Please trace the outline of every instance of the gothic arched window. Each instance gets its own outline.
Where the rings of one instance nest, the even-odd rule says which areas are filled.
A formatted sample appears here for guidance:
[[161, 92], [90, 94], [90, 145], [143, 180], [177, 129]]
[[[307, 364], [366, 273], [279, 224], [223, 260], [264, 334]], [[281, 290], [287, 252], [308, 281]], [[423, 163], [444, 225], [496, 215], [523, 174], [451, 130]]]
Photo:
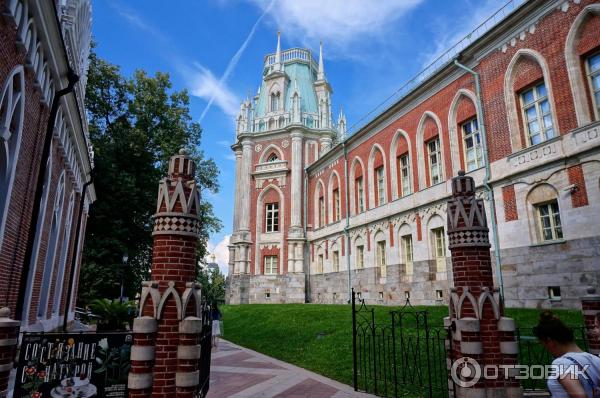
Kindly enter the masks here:
[[271, 154], [270, 154], [267, 159], [267, 162], [275, 162], [279, 160], [278, 156], [275, 152]]
[[25, 100], [23, 67], [19, 66], [13, 70], [5, 82], [1, 93], [0, 102], [0, 247], [1, 247], [10, 199], [19, 152], [24, 116], [24, 106]]

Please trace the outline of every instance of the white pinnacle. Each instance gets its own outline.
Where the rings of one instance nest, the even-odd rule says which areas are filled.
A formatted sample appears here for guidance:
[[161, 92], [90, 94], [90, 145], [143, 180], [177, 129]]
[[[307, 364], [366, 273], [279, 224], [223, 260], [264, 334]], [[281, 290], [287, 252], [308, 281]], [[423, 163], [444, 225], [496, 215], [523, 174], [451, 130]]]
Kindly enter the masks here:
[[324, 66], [323, 59], [323, 49], [322, 40], [320, 43], [319, 60], [318, 69], [317, 80], [325, 80]]

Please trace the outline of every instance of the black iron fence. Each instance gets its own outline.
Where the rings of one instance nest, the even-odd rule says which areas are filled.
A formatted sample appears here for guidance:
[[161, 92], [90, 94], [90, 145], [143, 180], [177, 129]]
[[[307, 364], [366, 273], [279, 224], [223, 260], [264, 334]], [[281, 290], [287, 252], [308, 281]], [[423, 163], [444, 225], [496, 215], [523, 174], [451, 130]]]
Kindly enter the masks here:
[[375, 308], [368, 308], [363, 300], [357, 299], [353, 290], [352, 299], [353, 323], [353, 336], [354, 386], [355, 390], [386, 397], [410, 396], [427, 397], [449, 397], [449, 381], [446, 357], [451, 343], [448, 329], [429, 325], [428, 312], [412, 307], [409, 302], [400, 310], [376, 314]]
[[212, 317], [210, 305], [204, 304], [202, 308], [202, 330], [200, 340], [201, 352], [199, 362], [200, 360], [199, 383], [199, 397], [202, 398], [207, 395], [209, 388], [212, 342]]

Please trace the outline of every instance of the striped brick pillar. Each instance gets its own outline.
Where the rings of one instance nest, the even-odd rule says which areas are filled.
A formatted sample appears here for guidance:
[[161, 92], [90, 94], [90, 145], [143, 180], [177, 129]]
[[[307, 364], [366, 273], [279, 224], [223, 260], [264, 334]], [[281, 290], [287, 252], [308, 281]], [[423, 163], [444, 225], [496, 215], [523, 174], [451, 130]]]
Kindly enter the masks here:
[[196, 272], [196, 252], [200, 228], [200, 194], [195, 179], [195, 164], [186, 150], [182, 150], [176, 155], [170, 158], [168, 175], [159, 184], [157, 209], [154, 216], [153, 245], [153, 255], [151, 275], [152, 280], [143, 283], [140, 301], [140, 316], [134, 322], [134, 344], [132, 348], [132, 367], [129, 378], [130, 397], [191, 397], [197, 392], [199, 383], [199, 362], [196, 353], [202, 327], [200, 288], [195, 282]]
[[[452, 348], [451, 357], [449, 362], [451, 379], [450, 387], [455, 389], [456, 397], [513, 397], [522, 396], [522, 391], [512, 372], [507, 378], [501, 366], [517, 364], [518, 347], [515, 337], [515, 320], [503, 316], [503, 309], [499, 301], [498, 292], [493, 285], [493, 276], [487, 223], [483, 200], [475, 197], [475, 182], [462, 171], [452, 181], [452, 198], [447, 205], [447, 228], [454, 286], [450, 292], [449, 317], [445, 318], [445, 325], [451, 328]], [[498, 369], [497, 376], [486, 377], [483, 366], [490, 366]]]
[[0, 397], [5, 397], [8, 392], [8, 387], [10, 372], [13, 366], [13, 362], [18, 341], [20, 322], [10, 319], [10, 308], [4, 307], [0, 309]]
[[595, 287], [589, 287], [587, 290], [587, 295], [583, 297], [581, 301], [585, 327], [586, 327], [587, 336], [589, 348], [589, 352], [590, 352], [596, 355], [600, 355], [600, 294], [597, 293]]

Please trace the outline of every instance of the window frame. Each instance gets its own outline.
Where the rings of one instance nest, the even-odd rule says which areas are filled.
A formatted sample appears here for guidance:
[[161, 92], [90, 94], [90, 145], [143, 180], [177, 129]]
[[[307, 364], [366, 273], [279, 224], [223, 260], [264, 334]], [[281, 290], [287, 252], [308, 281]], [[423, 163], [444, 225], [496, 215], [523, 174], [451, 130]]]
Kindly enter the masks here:
[[400, 237], [400, 244], [402, 252], [402, 259], [405, 265], [405, 273], [410, 276], [413, 272], [414, 252], [412, 238], [412, 234], [407, 234]]
[[[443, 166], [441, 150], [441, 141], [439, 135], [434, 138], [426, 142], [427, 150], [427, 155], [429, 170], [429, 178], [430, 186], [436, 185], [442, 183], [444, 179], [443, 174]], [[436, 176], [440, 179], [434, 182], [434, 170], [437, 170]], [[432, 151], [431, 146], [435, 142], [436, 151]], [[436, 163], [435, 164], [431, 161], [435, 154]]]
[[[560, 216], [560, 207], [557, 199], [546, 201], [547, 202], [536, 203], [534, 206], [536, 217], [536, 223], [538, 231], [539, 241], [544, 243], [560, 241], [564, 240], [564, 234], [561, 217]], [[543, 222], [542, 221], [542, 217], [547, 217], [550, 222], [550, 229], [552, 237], [550, 240], [545, 238]], [[547, 216], [542, 216], [541, 211], [542, 207], [546, 207], [549, 211]], [[555, 204], [557, 211], [553, 213], [552, 205]], [[559, 223], [556, 225], [555, 215], [557, 215]], [[557, 229], [560, 229], [560, 236], [558, 236]]]
[[276, 255], [265, 255], [263, 260], [264, 268], [264, 274], [267, 275], [277, 275], [278, 273], [278, 256]]
[[[460, 126], [462, 134], [462, 140], [464, 159], [464, 165], [466, 172], [474, 171], [479, 168], [483, 167], [483, 149], [481, 139], [481, 132], [479, 128], [479, 123], [477, 117], [473, 117], [463, 122]], [[466, 140], [467, 142], [467, 138], [472, 138], [474, 143], [475, 143], [472, 147], [472, 149], [475, 153], [475, 164], [473, 168], [469, 168], [468, 150]], [[471, 132], [467, 133], [466, 128], [467, 124], [471, 126]], [[477, 138], [480, 140], [476, 144]]]
[[332, 253], [332, 264], [333, 272], [339, 272], [339, 258], [340, 260], [339, 254], [339, 250], [334, 250]]
[[325, 204], [325, 199], [323, 194], [322, 196], [320, 196], [318, 200], [319, 210], [319, 228], [324, 227], [326, 224], [326, 218], [325, 220], [326, 215]]
[[445, 236], [445, 232], [444, 227], [438, 227], [436, 228], [432, 228], [433, 239], [434, 243], [434, 255], [436, 259], [442, 258], [446, 258]]
[[[541, 144], [557, 136], [555, 123], [554, 122], [548, 90], [545, 80], [542, 81], [529, 86], [523, 89], [518, 92], [520, 104], [522, 121], [526, 140], [526, 147], [530, 147]], [[532, 140], [532, 135], [529, 129], [529, 121], [527, 117], [527, 109], [535, 108], [536, 115], [536, 119], [535, 119], [540, 127], [539, 133], [533, 135], [540, 135], [540, 142], [534, 144]], [[532, 102], [525, 105], [524, 96], [528, 91], [533, 91], [534, 98]], [[540, 104], [545, 101], [548, 103], [548, 113], [546, 114], [542, 113]], [[550, 128], [545, 127], [544, 118], [549, 115], [552, 125]], [[538, 90], [540, 86], [544, 86], [546, 92], [545, 96], [540, 98], [539, 95]], [[551, 130], [552, 132], [552, 136], [548, 137], [547, 132]]]
[[279, 111], [280, 107], [280, 93], [271, 93], [270, 110], [271, 112], [275, 112]]
[[364, 267], [364, 244], [360, 244], [362, 245], [356, 245], [356, 257], [355, 259], [356, 263], [355, 265], [356, 269], [363, 269]]
[[341, 206], [339, 188], [335, 188], [332, 192], [333, 200], [333, 221], [336, 222], [340, 221], [341, 217]]
[[385, 178], [385, 174], [384, 165], [378, 167], [374, 170], [375, 174], [376, 187], [378, 196], [377, 201], [377, 206], [383, 206], [386, 202]]
[[[397, 157], [398, 166], [399, 182], [398, 186], [400, 191], [400, 197], [404, 197], [409, 195], [412, 193], [410, 181], [410, 159], [408, 153], [405, 153]], [[406, 170], [406, 176], [403, 174]], [[404, 160], [406, 161], [404, 165]]]
[[275, 233], [279, 232], [279, 202], [265, 203], [265, 233]]
[[596, 97], [597, 94], [600, 99], [600, 85], [596, 90], [594, 87], [593, 78], [600, 75], [600, 67], [595, 71], [591, 71], [590, 64], [590, 60], [595, 57], [600, 57], [600, 51], [596, 51], [585, 58], [585, 68], [586, 78], [588, 82], [588, 87], [590, 91], [591, 100], [592, 100], [593, 113], [596, 121], [600, 120], [600, 101]]
[[364, 207], [364, 181], [363, 176], [360, 176], [355, 179], [357, 196], [357, 214], [360, 213], [364, 212], [365, 208]]
[[381, 241], [377, 241], [377, 265], [380, 271], [380, 277], [386, 277], [387, 272], [386, 253], [386, 241], [384, 240], [379, 240]]
[[317, 261], [317, 266], [316, 273], [319, 274], [323, 274], [324, 272], [324, 255], [322, 254], [318, 254]]

